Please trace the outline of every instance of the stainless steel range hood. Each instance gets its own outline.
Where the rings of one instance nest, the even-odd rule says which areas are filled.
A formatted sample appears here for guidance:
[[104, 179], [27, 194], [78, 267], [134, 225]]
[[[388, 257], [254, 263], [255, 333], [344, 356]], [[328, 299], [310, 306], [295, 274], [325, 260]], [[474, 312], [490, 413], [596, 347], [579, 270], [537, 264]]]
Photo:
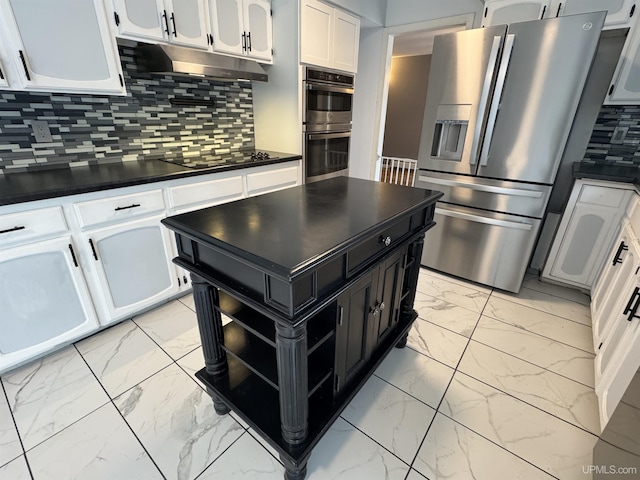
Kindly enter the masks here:
[[253, 80], [266, 82], [268, 78], [267, 74], [257, 62], [249, 60], [219, 55], [187, 48], [164, 45], [139, 44], [136, 49], [139, 69], [144, 72], [163, 74], [188, 75], [204, 76], [222, 80]]

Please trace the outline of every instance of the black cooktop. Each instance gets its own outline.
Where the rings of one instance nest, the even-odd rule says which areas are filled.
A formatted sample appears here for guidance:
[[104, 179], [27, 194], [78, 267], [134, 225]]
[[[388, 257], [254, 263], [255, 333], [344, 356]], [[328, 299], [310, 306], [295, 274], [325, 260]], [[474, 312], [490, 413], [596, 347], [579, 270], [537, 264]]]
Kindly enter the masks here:
[[197, 156], [178, 159], [159, 159], [163, 161], [176, 164], [189, 168], [196, 169], [201, 169], [238, 164], [244, 164], [258, 161], [275, 160], [279, 158], [278, 154], [274, 152], [261, 151], [251, 149], [247, 150], [239, 150], [221, 154], [201, 154]]

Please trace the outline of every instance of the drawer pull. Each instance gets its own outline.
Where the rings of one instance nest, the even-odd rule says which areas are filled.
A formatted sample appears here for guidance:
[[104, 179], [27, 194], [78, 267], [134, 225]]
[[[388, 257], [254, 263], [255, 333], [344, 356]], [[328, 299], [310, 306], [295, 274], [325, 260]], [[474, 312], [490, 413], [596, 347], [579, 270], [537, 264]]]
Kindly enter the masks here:
[[382, 243], [386, 246], [388, 246], [391, 244], [392, 240], [390, 236], [382, 237], [381, 235], [380, 239], [381, 243]]
[[621, 255], [623, 251], [627, 251], [628, 250], [628, 246], [627, 245], [626, 246], [624, 241], [622, 241], [619, 246], [617, 250], [613, 260], [612, 265], [617, 265], [618, 263], [622, 263]]
[[117, 207], [113, 210], [118, 211], [125, 210], [140, 207], [141, 205], [139, 204], [133, 204], [128, 206], [122, 207]]
[[16, 226], [15, 227], [8, 229], [2, 230], [1, 229], [0, 234], [3, 234], [17, 231], [25, 229], [25, 226]]
[[640, 305], [640, 295], [637, 294], [640, 292], [640, 287], [635, 287], [635, 288], [624, 310], [623, 315], [629, 314], [627, 318], [628, 321], [632, 321], [634, 317], [635, 318], [640, 318], [635, 315]]
[[96, 261], [98, 261], [98, 258], [96, 249], [92, 240], [93, 239], [89, 239], [89, 243], [92, 251], [93, 256]]

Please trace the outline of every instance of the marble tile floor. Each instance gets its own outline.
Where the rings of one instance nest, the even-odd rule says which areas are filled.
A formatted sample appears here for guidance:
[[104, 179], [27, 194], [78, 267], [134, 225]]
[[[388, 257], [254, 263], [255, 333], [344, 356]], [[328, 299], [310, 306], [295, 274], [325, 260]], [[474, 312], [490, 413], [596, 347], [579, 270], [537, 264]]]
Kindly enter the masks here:
[[[504, 293], [422, 269], [415, 306], [419, 313], [405, 349], [394, 349], [337, 420], [313, 452], [308, 465], [308, 480], [541, 479], [583, 479], [599, 432], [597, 401], [593, 388], [593, 352], [587, 296], [576, 291], [544, 284], [529, 274], [519, 295]], [[0, 480], [83, 479], [282, 480], [283, 467], [272, 449], [235, 415], [216, 416], [211, 401], [193, 375], [203, 364], [192, 297], [188, 295], [113, 327], [3, 376], [0, 394]]]

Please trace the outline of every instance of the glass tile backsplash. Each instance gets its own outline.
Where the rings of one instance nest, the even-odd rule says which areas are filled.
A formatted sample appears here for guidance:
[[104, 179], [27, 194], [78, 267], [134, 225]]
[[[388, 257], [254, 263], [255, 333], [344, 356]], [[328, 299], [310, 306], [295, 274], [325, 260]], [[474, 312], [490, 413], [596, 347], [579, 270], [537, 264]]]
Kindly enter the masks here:
[[[5, 91], [0, 94], [0, 172], [27, 171], [43, 168], [51, 168], [138, 160], [145, 158], [179, 159], [200, 154], [221, 154], [231, 150], [254, 147], [254, 129], [251, 82], [220, 82], [205, 78], [153, 75], [138, 72], [134, 59], [133, 43], [119, 45], [127, 90], [127, 97], [82, 94], [40, 93]], [[36, 143], [31, 126], [33, 120], [47, 121], [52, 137], [51, 143]], [[190, 105], [194, 99], [198, 105]]]

